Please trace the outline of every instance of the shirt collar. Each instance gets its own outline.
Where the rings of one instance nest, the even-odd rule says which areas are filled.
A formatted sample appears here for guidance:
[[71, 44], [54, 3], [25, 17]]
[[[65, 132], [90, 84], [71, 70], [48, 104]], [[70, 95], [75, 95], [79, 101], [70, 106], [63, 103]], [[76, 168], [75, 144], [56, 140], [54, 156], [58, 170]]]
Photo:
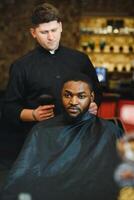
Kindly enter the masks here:
[[53, 55], [57, 53], [55, 52], [58, 52], [60, 50], [61, 46], [59, 44], [59, 46], [56, 50], [52, 50], [50, 51], [46, 49], [39, 45], [38, 47], [40, 50], [40, 51], [44, 53]]
[[57, 50], [52, 50], [48, 52], [50, 52], [50, 54], [55, 54], [55, 51]]

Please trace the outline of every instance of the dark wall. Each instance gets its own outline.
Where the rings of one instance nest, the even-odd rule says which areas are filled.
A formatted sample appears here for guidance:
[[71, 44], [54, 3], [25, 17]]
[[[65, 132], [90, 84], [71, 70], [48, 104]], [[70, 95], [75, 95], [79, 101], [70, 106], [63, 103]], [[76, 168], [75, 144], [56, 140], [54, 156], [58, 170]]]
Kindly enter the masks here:
[[108, 15], [125, 16], [134, 16], [134, 11], [133, 7], [134, 1], [132, 0], [81, 0], [81, 9], [83, 14], [90, 15], [104, 15], [102, 16]]

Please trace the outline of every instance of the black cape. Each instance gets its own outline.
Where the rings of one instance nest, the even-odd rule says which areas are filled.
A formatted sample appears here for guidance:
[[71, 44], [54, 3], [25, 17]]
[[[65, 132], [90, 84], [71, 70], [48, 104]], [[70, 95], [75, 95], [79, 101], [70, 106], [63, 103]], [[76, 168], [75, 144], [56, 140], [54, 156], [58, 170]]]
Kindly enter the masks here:
[[28, 193], [32, 196], [32, 200], [99, 200], [115, 200], [118, 193], [118, 188], [113, 178], [113, 175], [116, 167], [120, 161], [116, 152], [116, 138], [120, 131], [113, 123], [99, 118], [88, 113], [86, 113], [81, 119], [73, 124], [71, 124], [64, 120], [62, 116], [40, 123], [32, 129], [26, 140], [21, 152], [12, 169], [10, 172], [2, 191], [1, 196], [1, 200], [16, 200], [19, 193], [23, 192]]

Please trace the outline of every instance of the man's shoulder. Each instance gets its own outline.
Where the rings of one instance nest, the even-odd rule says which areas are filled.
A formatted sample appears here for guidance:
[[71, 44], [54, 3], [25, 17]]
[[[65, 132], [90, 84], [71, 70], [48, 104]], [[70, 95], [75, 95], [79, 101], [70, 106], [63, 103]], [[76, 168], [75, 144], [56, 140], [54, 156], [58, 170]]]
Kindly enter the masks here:
[[30, 50], [30, 51], [17, 59], [12, 63], [15, 65], [20, 65], [26, 63], [28, 63], [35, 59], [37, 54], [38, 54], [38, 48], [37, 48]]
[[71, 47], [61, 46], [62, 51], [64, 51], [64, 52], [69, 54], [81, 56], [86, 57], [88, 56], [83, 52], [77, 49], [69, 48]]

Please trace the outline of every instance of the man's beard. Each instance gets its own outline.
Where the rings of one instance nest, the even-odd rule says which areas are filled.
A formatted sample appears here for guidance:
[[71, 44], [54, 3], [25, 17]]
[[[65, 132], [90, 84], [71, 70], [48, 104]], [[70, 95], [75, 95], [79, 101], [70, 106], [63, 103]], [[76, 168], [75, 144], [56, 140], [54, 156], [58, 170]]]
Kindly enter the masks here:
[[[69, 114], [63, 106], [63, 114], [65, 118], [66, 121], [67, 119], [67, 122], [72, 123], [74, 123], [80, 121], [84, 114], [88, 111], [89, 108], [89, 104], [82, 112], [79, 108], [77, 108], [80, 112], [77, 116], [73, 116], [69, 115]], [[73, 107], [74, 109], [74, 106], [70, 106], [70, 108]]]

